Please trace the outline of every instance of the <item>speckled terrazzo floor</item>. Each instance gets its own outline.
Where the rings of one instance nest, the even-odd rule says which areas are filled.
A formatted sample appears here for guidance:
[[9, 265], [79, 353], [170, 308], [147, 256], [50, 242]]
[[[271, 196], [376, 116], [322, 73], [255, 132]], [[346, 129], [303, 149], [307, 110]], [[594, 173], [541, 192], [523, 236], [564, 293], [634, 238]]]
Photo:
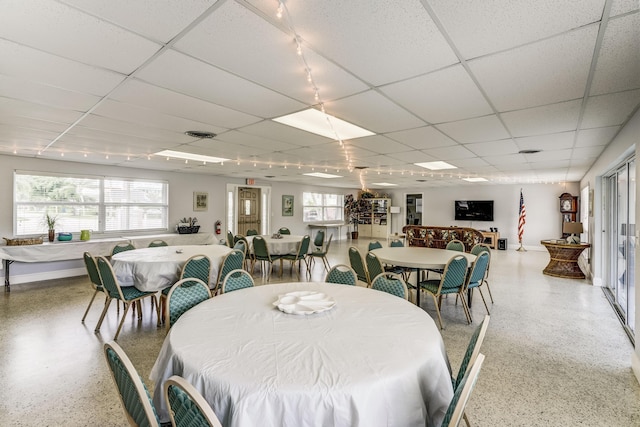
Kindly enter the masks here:
[[[524, 253], [509, 251], [493, 251], [490, 282], [495, 302], [483, 351], [487, 357], [467, 411], [473, 426], [640, 426], [640, 388], [630, 368], [632, 346], [600, 289], [581, 281], [553, 278], [540, 274], [549, 259], [546, 252], [531, 251]], [[102, 354], [102, 344], [114, 335], [116, 324], [115, 307], [111, 308], [98, 336], [93, 331], [101, 309], [101, 301], [95, 302], [84, 325], [80, 320], [92, 293], [85, 277], [14, 285], [10, 294], [3, 293], [0, 305], [0, 426], [127, 426]], [[148, 376], [166, 332], [157, 328], [150, 307], [146, 302], [142, 324], [129, 316], [118, 340], [150, 388], [154, 387]], [[457, 368], [475, 325], [467, 325], [461, 308], [449, 297], [442, 308], [445, 328], [442, 332], [453, 367]], [[334, 242], [330, 256], [330, 263], [347, 262], [347, 248], [351, 242]], [[476, 298], [472, 310], [476, 324], [486, 314], [480, 298]], [[317, 262], [312, 279], [322, 280], [325, 272]], [[423, 298], [423, 306], [430, 314], [435, 315], [431, 300]], [[358, 245], [365, 249], [369, 240], [359, 239]], [[283, 281], [293, 280], [286, 270]]]

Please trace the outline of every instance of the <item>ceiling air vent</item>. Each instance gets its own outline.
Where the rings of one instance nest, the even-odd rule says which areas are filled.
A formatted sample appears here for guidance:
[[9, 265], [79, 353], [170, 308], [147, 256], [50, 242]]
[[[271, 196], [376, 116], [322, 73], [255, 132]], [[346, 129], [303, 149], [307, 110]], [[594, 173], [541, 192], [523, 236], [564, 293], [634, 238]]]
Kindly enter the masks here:
[[519, 154], [533, 154], [541, 152], [543, 150], [535, 149], [527, 149], [523, 150], [521, 150], [520, 149]]
[[368, 166], [355, 166], [354, 169], [362, 170], [367, 169], [368, 169]]
[[216, 134], [211, 132], [201, 131], [187, 131], [184, 133], [188, 136], [200, 139], [212, 139], [216, 137]]

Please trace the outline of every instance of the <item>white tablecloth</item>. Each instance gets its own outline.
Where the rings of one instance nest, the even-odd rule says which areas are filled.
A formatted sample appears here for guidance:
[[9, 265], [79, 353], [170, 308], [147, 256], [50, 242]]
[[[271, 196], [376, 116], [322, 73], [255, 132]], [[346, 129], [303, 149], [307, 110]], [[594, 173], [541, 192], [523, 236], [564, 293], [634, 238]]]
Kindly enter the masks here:
[[[169, 246], [139, 249], [122, 252], [112, 256], [112, 264], [117, 278], [121, 286], [134, 286], [141, 291], [157, 291], [170, 286], [177, 281], [182, 267], [191, 256], [202, 254], [209, 256], [212, 265], [210, 279], [210, 287], [215, 283], [222, 259], [232, 249], [222, 245], [187, 245], [183, 246]], [[182, 253], [176, 253], [178, 249]]]
[[[270, 255], [276, 255], [297, 254], [298, 246], [304, 236], [296, 235], [282, 235], [282, 238], [278, 239], [270, 236], [262, 236], [266, 241]], [[252, 240], [256, 236], [247, 236], [247, 240], [250, 246], [250, 251], [253, 252]]]
[[[151, 373], [151, 379], [155, 381], [154, 402], [163, 421], [168, 419], [162, 392], [163, 382], [173, 374], [183, 376], [204, 396], [224, 425], [234, 427], [257, 426], [323, 426], [402, 427], [440, 425], [453, 393], [449, 368], [441, 335], [430, 316], [409, 302], [392, 295], [367, 288], [323, 283], [303, 282], [259, 286], [217, 296], [187, 311], [170, 330]], [[306, 316], [285, 314], [272, 306], [278, 295], [295, 290], [311, 290], [320, 291], [334, 298], [337, 304], [329, 311]]]

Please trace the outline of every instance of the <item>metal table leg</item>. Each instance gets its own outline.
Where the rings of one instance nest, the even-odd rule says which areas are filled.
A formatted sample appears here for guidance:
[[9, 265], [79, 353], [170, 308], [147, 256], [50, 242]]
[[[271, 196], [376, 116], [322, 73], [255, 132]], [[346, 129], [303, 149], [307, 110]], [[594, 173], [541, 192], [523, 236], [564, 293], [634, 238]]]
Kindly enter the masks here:
[[5, 279], [5, 292], [10, 292], [10, 266], [13, 262], [13, 260], [4, 259]]

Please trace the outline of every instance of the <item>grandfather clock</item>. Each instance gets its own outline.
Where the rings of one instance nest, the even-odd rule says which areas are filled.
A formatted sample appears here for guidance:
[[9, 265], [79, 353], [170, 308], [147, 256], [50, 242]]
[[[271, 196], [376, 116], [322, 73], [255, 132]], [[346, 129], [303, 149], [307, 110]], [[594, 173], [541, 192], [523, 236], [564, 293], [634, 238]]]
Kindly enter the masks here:
[[[564, 193], [559, 196], [560, 206], [559, 204], [562, 221], [561, 230], [565, 222], [577, 222], [577, 210], [578, 206], [577, 201], [578, 197], [574, 196], [569, 193]], [[565, 238], [570, 234], [563, 233], [562, 237]]]

